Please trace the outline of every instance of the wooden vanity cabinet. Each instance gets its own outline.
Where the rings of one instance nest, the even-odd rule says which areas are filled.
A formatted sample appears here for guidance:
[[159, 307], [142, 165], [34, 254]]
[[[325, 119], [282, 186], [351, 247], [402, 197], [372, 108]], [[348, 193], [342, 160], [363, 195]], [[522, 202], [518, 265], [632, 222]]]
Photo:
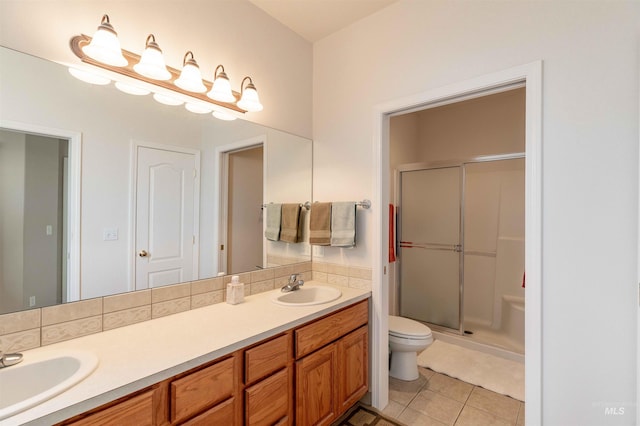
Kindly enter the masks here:
[[315, 425], [329, 425], [361, 398], [368, 391], [368, 301], [365, 300], [296, 330], [296, 394], [296, 424], [300, 426]]
[[329, 425], [358, 401], [368, 391], [368, 299], [321, 318], [225, 356], [67, 420], [57, 425], [139, 426], [144, 425], [172, 426], [176, 425], [195, 426], [224, 425], [290, 426]]
[[284, 334], [245, 350], [245, 379], [244, 402], [244, 419], [246, 425], [293, 425], [293, 385], [292, 332], [290, 331]]

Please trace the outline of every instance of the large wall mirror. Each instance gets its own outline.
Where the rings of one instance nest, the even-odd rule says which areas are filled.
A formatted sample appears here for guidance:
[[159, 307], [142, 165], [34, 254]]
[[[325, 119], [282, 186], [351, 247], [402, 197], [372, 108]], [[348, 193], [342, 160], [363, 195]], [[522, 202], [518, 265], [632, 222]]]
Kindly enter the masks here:
[[64, 66], [0, 46], [0, 313], [120, 293], [140, 289], [311, 260], [307, 236], [299, 243], [272, 242], [264, 238], [266, 203], [304, 203], [312, 200], [312, 141], [244, 120], [222, 121], [210, 116], [191, 113], [182, 106], [165, 106], [147, 96], [131, 96], [109, 86], [94, 86], [75, 79]]

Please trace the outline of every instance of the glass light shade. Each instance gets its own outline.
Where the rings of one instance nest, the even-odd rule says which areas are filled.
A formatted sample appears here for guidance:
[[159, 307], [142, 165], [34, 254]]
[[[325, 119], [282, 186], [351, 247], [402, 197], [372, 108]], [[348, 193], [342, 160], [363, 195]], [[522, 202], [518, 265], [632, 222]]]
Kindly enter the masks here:
[[256, 90], [254, 85], [250, 81], [242, 92], [242, 97], [237, 103], [238, 107], [250, 112], [254, 112], [261, 111], [263, 108], [262, 104], [261, 104]]
[[231, 121], [236, 120], [237, 117], [234, 116], [228, 113], [216, 110], [214, 110], [212, 114], [215, 118], [226, 121]]
[[68, 70], [71, 75], [80, 80], [87, 83], [98, 85], [106, 85], [110, 83], [111, 79], [88, 71], [70, 67]]
[[212, 88], [207, 94], [208, 97], [217, 101], [228, 103], [234, 103], [236, 99], [232, 92], [230, 82], [223, 68], [223, 70], [215, 76]]
[[141, 75], [152, 79], [164, 81], [169, 80], [172, 75], [167, 69], [162, 52], [153, 38], [152, 40], [153, 35], [151, 35], [147, 38], [146, 47], [138, 63], [133, 66], [134, 71]]
[[203, 84], [200, 70], [195, 60], [191, 58], [187, 60], [186, 57], [190, 52], [185, 55], [184, 65], [179, 78], [175, 80], [175, 84], [179, 87], [187, 91], [198, 93], [203, 93], [207, 90], [205, 85]]
[[184, 103], [185, 102], [175, 97], [158, 93], [154, 93], [153, 98], [158, 102], [163, 104], [172, 106], [176, 106], [180, 105]]
[[122, 82], [118, 81], [115, 84], [116, 88], [125, 93], [133, 95], [141, 96], [148, 95], [151, 91], [137, 86]]
[[102, 63], [120, 67], [128, 65], [127, 59], [123, 56], [117, 34], [109, 22], [107, 15], [104, 15], [101, 23], [94, 35], [90, 43], [82, 48], [82, 51], [91, 58]]
[[188, 111], [199, 114], [207, 114], [212, 112], [213, 108], [208, 108], [208, 107], [197, 104], [191, 103], [187, 103], [186, 102], [185, 107]]

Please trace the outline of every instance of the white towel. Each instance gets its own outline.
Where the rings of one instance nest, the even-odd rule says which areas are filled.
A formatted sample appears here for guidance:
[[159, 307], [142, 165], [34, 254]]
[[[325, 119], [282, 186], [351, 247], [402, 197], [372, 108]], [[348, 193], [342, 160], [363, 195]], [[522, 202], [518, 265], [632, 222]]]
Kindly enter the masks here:
[[282, 205], [280, 204], [271, 203], [267, 204], [266, 211], [266, 225], [265, 236], [268, 240], [275, 241], [279, 241], [280, 237], [281, 215], [281, 211]]
[[331, 246], [344, 247], [355, 247], [356, 219], [356, 202], [332, 202], [331, 217]]

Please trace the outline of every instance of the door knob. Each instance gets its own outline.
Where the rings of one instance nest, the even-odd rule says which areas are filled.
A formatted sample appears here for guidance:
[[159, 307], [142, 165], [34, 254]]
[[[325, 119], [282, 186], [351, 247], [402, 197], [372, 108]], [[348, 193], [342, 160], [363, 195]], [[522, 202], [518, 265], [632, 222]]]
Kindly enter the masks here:
[[147, 257], [148, 253], [146, 250], [142, 250], [139, 252], [139, 256], [142, 257]]

